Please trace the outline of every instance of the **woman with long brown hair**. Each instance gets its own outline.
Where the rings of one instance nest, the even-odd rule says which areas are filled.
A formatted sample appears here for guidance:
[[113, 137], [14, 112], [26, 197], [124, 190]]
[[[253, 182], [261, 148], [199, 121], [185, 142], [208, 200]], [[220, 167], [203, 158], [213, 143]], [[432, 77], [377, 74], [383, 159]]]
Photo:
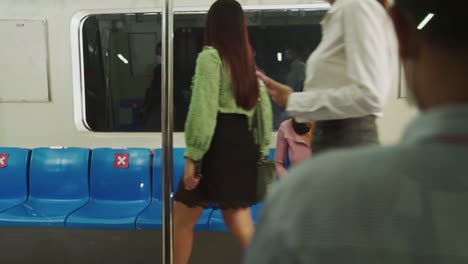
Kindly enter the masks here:
[[[267, 155], [272, 128], [271, 104], [265, 88], [260, 86], [255, 74], [256, 67], [248, 36], [244, 13], [240, 4], [233, 0], [218, 0], [211, 7], [207, 16], [205, 32], [205, 47], [198, 57], [192, 88], [193, 92], [185, 128], [185, 135], [187, 148], [185, 153], [186, 163], [183, 179], [179, 185], [176, 195], [174, 226], [175, 242], [175, 264], [186, 264], [190, 257], [193, 238], [193, 229], [204, 208], [212, 207], [221, 209], [227, 227], [240, 242], [243, 248], [247, 247], [253, 234], [254, 228], [250, 211], [250, 207], [258, 202], [257, 187], [257, 163], [261, 155]], [[263, 128], [261, 132], [262, 138], [256, 140], [252, 126], [257, 107], [261, 108]], [[258, 146], [257, 142], [262, 142], [262, 146]]]

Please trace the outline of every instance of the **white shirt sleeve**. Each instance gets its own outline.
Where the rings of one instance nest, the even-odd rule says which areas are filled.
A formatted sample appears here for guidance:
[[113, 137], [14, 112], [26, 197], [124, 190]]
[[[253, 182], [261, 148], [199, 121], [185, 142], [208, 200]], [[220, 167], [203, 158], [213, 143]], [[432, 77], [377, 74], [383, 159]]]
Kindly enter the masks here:
[[[327, 120], [351, 118], [381, 113], [386, 102], [389, 91], [393, 84], [394, 64], [392, 60], [393, 51], [391, 41], [395, 39], [390, 37], [394, 32], [387, 32], [394, 29], [389, 25], [389, 20], [385, 12], [378, 12], [380, 7], [375, 5], [377, 1], [354, 1], [343, 8], [341, 21], [344, 32], [344, 39], [346, 72], [344, 73], [350, 81], [345, 86], [325, 89], [314, 89], [319, 87], [307, 87], [306, 92], [292, 94], [289, 98], [287, 109], [288, 114], [295, 117], [300, 121], [315, 120]], [[336, 78], [336, 76], [317, 76], [317, 78]], [[323, 67], [333, 67], [328, 64]]]

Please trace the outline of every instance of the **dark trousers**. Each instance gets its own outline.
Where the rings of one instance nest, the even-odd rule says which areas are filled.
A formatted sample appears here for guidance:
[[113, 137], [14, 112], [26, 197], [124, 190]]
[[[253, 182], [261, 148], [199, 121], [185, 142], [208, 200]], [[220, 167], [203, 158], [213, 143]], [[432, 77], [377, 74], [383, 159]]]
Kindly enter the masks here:
[[378, 132], [376, 122], [376, 116], [368, 116], [364, 117], [338, 120], [321, 121], [317, 122], [312, 143], [312, 150], [313, 154], [322, 153], [326, 151], [344, 148], [348, 148], [371, 144], [379, 144]]

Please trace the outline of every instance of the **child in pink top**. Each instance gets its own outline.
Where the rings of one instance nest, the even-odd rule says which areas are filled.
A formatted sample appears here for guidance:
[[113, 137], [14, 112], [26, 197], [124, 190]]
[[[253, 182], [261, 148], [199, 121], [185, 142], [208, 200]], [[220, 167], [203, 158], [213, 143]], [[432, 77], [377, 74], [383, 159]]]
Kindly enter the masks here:
[[290, 166], [294, 166], [303, 161], [311, 158], [311, 145], [314, 123], [305, 123], [307, 124], [297, 123], [294, 119], [290, 119], [283, 122], [278, 130], [277, 143], [275, 154], [275, 167], [277, 175], [281, 178], [287, 173], [287, 170], [285, 164], [286, 157], [288, 157]]

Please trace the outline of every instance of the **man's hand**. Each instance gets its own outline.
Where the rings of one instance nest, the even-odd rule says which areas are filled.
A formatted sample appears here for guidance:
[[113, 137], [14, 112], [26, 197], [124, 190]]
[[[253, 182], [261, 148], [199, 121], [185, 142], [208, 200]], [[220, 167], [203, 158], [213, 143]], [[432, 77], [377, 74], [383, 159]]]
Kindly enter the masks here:
[[282, 107], [286, 107], [288, 102], [289, 97], [293, 92], [293, 90], [288, 86], [287, 86], [275, 81], [262, 73], [258, 71], [257, 72], [257, 77], [264, 82], [265, 85], [268, 93], [276, 104]]

